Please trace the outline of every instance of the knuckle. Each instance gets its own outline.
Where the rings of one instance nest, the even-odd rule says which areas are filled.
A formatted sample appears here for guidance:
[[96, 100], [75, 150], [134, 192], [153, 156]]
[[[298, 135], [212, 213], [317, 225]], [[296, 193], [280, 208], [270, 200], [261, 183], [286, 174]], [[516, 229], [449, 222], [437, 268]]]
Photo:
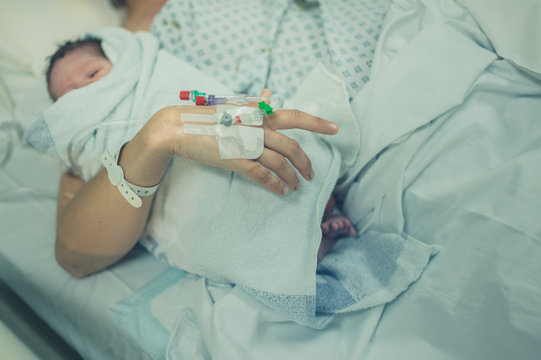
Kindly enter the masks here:
[[168, 107], [162, 108], [162, 109], [158, 111], [163, 115], [168, 116], [173, 116], [177, 114], [178, 114], [178, 109], [172, 106], [170, 106]]
[[150, 121], [164, 125], [170, 124], [174, 124], [176, 121], [180, 116], [180, 111], [174, 107], [165, 107], [156, 112], [152, 117]]
[[324, 128], [328, 127], [328, 123], [325, 119], [318, 117], [317, 118], [317, 123], [318, 127]]
[[293, 109], [292, 117], [295, 124], [297, 124], [301, 123], [302, 119], [302, 117], [303, 113], [299, 110], [295, 109], [294, 111]]
[[278, 110], [269, 115], [265, 115], [263, 121], [263, 126], [265, 130], [272, 129], [274, 129], [275, 124], [276, 126], [277, 119], [280, 115], [281, 110]]
[[287, 145], [288, 151], [288, 153], [293, 156], [299, 154], [302, 150], [300, 145], [296, 140], [290, 139], [289, 140]]
[[275, 132], [265, 124], [263, 124], [264, 138], [267, 139]]
[[263, 167], [256, 165], [255, 165], [247, 171], [249, 171], [250, 178], [251, 177], [256, 181], [260, 183], [265, 184], [269, 183], [272, 179], [272, 174], [268, 170]]
[[271, 153], [273, 154], [269, 154], [268, 162], [268, 166], [271, 170], [276, 171], [280, 171], [285, 169], [288, 165], [288, 164], [285, 158], [281, 155], [277, 153]]
[[289, 169], [289, 165], [285, 158], [280, 156], [277, 156], [275, 161], [276, 165], [276, 171], [279, 172], [283, 172], [288, 170]]

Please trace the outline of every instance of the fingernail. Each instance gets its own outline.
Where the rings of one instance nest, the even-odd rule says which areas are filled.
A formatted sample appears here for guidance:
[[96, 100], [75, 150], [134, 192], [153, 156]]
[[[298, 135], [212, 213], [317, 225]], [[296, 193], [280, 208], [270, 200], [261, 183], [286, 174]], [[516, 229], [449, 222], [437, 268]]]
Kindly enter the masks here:
[[282, 195], [286, 195], [288, 192], [288, 191], [287, 187], [283, 187], [281, 193]]
[[313, 173], [313, 169], [309, 174], [308, 176], [309, 180], [312, 180], [315, 176], [314, 171]]
[[336, 131], [338, 129], [338, 125], [334, 123], [329, 123], [329, 129], [332, 131]]
[[300, 181], [299, 183], [298, 181], [294, 188], [295, 191], [298, 191], [300, 189], [301, 185]]

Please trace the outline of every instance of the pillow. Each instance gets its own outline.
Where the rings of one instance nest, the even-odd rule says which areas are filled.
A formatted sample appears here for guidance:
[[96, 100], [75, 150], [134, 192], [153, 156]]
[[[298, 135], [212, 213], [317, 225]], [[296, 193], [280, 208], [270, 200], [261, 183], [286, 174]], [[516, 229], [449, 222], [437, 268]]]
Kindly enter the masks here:
[[16, 122], [24, 129], [34, 122], [38, 115], [52, 103], [46, 89], [44, 74], [47, 66], [46, 58], [52, 54], [60, 44], [67, 40], [74, 39], [93, 29], [105, 26], [116, 25], [121, 25], [124, 11], [115, 9], [108, 0], [18, 0], [16, 1], [3, 1], [0, 13], [0, 112], [3, 120]]
[[0, 15], [0, 57], [3, 61], [16, 64], [21, 70], [43, 77], [46, 66], [46, 58], [56, 50], [57, 46], [65, 41], [79, 37], [86, 32], [103, 26], [114, 25], [120, 25], [122, 21], [122, 11], [114, 9], [110, 0], [19, 0], [15, 1], [4, 1]]

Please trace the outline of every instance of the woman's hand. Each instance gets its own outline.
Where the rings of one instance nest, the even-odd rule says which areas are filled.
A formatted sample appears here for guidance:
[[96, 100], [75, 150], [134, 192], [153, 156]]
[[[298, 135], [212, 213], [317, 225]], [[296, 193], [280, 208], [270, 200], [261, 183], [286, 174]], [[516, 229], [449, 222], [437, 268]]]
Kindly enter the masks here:
[[[155, 113], [135, 137], [123, 147], [118, 161], [123, 170], [126, 180], [136, 185], [147, 187], [159, 183], [172, 157], [177, 155], [215, 166], [226, 168], [244, 175], [256, 181], [266, 188], [278, 194], [286, 194], [289, 188], [298, 190], [298, 180], [294, 167], [309, 181], [314, 176], [310, 161], [298, 143], [275, 130], [296, 128], [326, 134], [335, 134], [338, 128], [331, 122], [294, 110], [278, 111], [264, 118], [264, 151], [258, 159], [220, 159], [217, 139], [213, 136], [191, 135], [184, 133], [181, 118], [185, 113], [215, 113], [213, 107], [194, 106], [190, 107], [167, 107]], [[107, 267], [119, 260], [135, 245], [142, 234], [150, 211], [153, 195], [142, 198], [141, 208], [132, 207], [122, 196], [116, 187], [111, 185], [106, 172], [103, 168], [87, 183], [67, 175], [63, 176], [59, 192], [69, 194], [70, 198], [59, 198], [58, 209], [57, 237], [55, 252], [58, 263], [74, 276], [82, 277]], [[271, 92], [264, 92], [262, 96], [269, 96]]]
[[[218, 147], [218, 139], [214, 136], [192, 135], [183, 133], [183, 124], [180, 120], [184, 113], [210, 114], [215, 113], [215, 107], [191, 106], [165, 108], [156, 113], [142, 130], [140, 134], [145, 134], [152, 140], [146, 141], [156, 147], [173, 154], [211, 165], [229, 169], [242, 174], [254, 180], [272, 192], [283, 195], [287, 194], [288, 187], [294, 190], [299, 190], [299, 180], [293, 167], [297, 169], [306, 180], [311, 180], [314, 176], [310, 160], [298, 142], [275, 131], [282, 129], [291, 129], [296, 128], [331, 135], [338, 131], [337, 125], [329, 121], [295, 110], [279, 110], [272, 114], [265, 116], [263, 125], [264, 133], [264, 149], [262, 155], [256, 159], [220, 159]], [[264, 91], [262, 96], [270, 96], [270, 92]]]

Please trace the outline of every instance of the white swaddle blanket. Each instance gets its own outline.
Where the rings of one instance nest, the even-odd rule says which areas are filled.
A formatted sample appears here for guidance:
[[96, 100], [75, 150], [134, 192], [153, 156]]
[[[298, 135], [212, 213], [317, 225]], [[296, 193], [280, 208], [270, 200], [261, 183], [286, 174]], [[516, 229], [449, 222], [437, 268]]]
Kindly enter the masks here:
[[59, 158], [65, 167], [74, 168], [87, 182], [102, 167], [100, 157], [106, 147], [115, 155], [122, 145], [132, 137], [156, 111], [166, 106], [178, 105], [178, 90], [195, 88], [199, 90], [220, 93], [228, 92], [227, 87], [167, 52], [160, 50], [158, 40], [147, 32], [133, 34], [123, 28], [105, 28], [89, 34], [102, 40], [102, 47], [106, 55], [114, 66], [108, 75], [99, 81], [79, 89], [74, 90], [59, 98], [51, 107], [47, 109], [25, 134], [25, 140], [36, 149]]
[[[324, 327], [336, 312], [361, 309], [391, 301], [417, 279], [434, 252], [433, 248], [400, 233], [383, 234], [373, 232], [340, 240], [336, 250], [328, 255], [318, 267], [317, 253], [322, 236], [320, 226], [325, 206], [339, 178], [357, 159], [360, 147], [358, 126], [349, 107], [347, 90], [342, 82], [318, 67], [289, 104], [336, 122], [342, 127], [338, 135], [326, 136], [298, 130], [286, 131], [287, 135], [298, 140], [311, 160], [316, 176], [311, 182], [302, 181], [301, 189], [284, 197], [277, 196], [247, 178], [224, 169], [215, 168], [183, 158], [174, 158], [156, 196], [142, 244], [158, 257], [172, 265], [213, 280], [236, 284], [275, 310], [285, 314], [299, 323], [319, 328]], [[179, 89], [195, 88], [215, 92], [228, 92], [223, 86], [157, 47], [156, 39], [145, 33], [131, 34], [124, 30], [110, 28], [92, 34], [103, 39], [104, 51], [115, 64], [110, 73], [98, 82], [71, 92], [59, 99], [26, 134], [27, 141], [36, 148], [55, 155], [69, 167], [70, 139], [90, 126], [90, 131], [79, 137], [76, 157], [83, 177], [88, 180], [100, 169], [99, 159], [105, 147], [115, 152], [136, 133], [145, 121], [126, 122], [117, 130], [110, 127], [92, 127], [94, 123], [111, 124], [118, 120], [146, 118], [161, 107], [175, 104]], [[326, 88], [325, 94], [318, 93], [317, 88]]]

